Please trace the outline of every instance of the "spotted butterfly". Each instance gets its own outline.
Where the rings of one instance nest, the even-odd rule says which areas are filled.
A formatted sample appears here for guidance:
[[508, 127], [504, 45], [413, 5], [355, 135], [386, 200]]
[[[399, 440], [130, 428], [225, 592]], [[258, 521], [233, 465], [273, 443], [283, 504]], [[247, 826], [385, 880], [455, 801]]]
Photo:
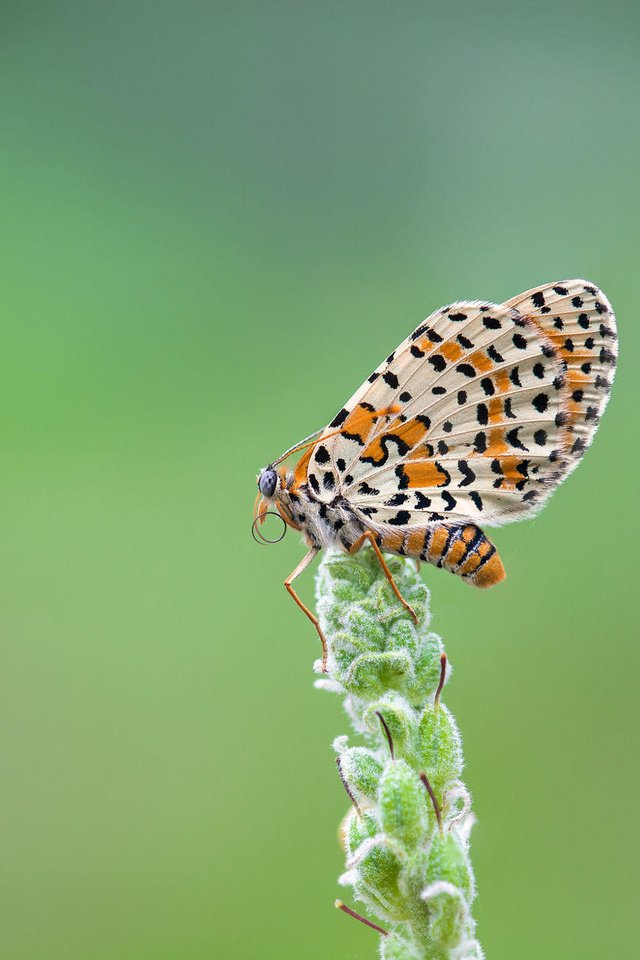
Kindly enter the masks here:
[[[415, 619], [415, 613], [396, 588], [382, 551], [427, 561], [478, 587], [491, 587], [506, 577], [500, 556], [480, 525], [496, 526], [534, 513], [575, 467], [592, 440], [609, 397], [617, 356], [616, 320], [607, 298], [595, 285], [581, 280], [567, 280], [532, 289], [502, 304], [478, 301], [456, 302], [431, 314], [368, 378], [328, 425], [261, 470], [257, 478], [259, 491], [254, 510], [254, 528], [260, 525], [272, 505], [287, 525], [299, 531], [310, 550], [285, 582], [286, 589], [315, 625], [323, 646], [323, 670], [327, 661], [327, 646], [317, 619], [299, 598], [291, 584], [322, 548], [336, 547], [351, 554], [370, 542], [398, 598]], [[290, 453], [305, 451], [293, 469], [278, 466]]]

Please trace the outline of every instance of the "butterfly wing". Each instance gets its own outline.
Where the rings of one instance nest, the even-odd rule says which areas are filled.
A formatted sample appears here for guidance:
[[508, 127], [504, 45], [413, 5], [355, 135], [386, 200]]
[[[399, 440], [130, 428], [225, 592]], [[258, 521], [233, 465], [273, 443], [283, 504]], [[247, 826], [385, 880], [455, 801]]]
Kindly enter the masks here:
[[[312, 449], [304, 468], [315, 495], [327, 501], [340, 494], [373, 525], [410, 526], [443, 520], [503, 523], [538, 508], [578, 461], [590, 441], [607, 399], [615, 356], [615, 323], [609, 303], [597, 288], [580, 280], [541, 287], [502, 305], [463, 301], [434, 312], [371, 375], [329, 425], [326, 439]], [[560, 318], [567, 333], [561, 341], [553, 318]], [[570, 335], [574, 350], [565, 341]]]
[[585, 450], [590, 444], [608, 401], [617, 362], [618, 344], [615, 318], [611, 305], [601, 290], [587, 281], [575, 279], [555, 283], [532, 289], [510, 300], [507, 304], [529, 317], [558, 352], [563, 362], [566, 378], [566, 396], [565, 400], [566, 422], [562, 433], [564, 446], [569, 448], [568, 471], [576, 466]]

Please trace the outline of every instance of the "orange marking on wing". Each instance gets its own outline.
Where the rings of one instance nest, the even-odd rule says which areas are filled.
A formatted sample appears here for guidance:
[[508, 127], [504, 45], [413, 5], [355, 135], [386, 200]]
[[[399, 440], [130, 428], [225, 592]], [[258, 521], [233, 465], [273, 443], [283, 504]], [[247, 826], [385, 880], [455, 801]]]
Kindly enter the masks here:
[[463, 529], [462, 534], [462, 538], [466, 544], [470, 543], [473, 539], [476, 533], [476, 529], [473, 525], [468, 525]]
[[376, 419], [376, 412], [365, 409], [358, 405], [348, 416], [342, 427], [341, 433], [348, 433], [360, 435], [363, 439], [369, 434]]
[[596, 351], [575, 351], [571, 353], [567, 352], [563, 353], [563, 358], [569, 365], [578, 364], [584, 362], [594, 362]]
[[447, 475], [432, 461], [417, 461], [412, 463], [405, 463], [404, 468], [404, 472], [408, 479], [408, 486], [412, 488], [422, 488], [439, 487], [443, 485], [447, 482]]
[[509, 456], [500, 459], [500, 467], [502, 471], [503, 477], [502, 489], [514, 489], [516, 483], [523, 479], [523, 474], [516, 467], [522, 460], [516, 456]]
[[454, 341], [448, 341], [441, 345], [438, 352], [449, 361], [454, 362], [460, 359], [463, 354], [463, 350], [461, 346]]
[[502, 420], [503, 410], [502, 400], [498, 397], [493, 397], [489, 402], [488, 407], [489, 423], [497, 423]]
[[[412, 448], [422, 440], [427, 433], [427, 429], [423, 423], [416, 419], [410, 419], [404, 423], [392, 428], [390, 432], [394, 436], [399, 438]], [[371, 458], [376, 462], [385, 458], [385, 452], [381, 442], [390, 434], [383, 433], [374, 438], [365, 448], [360, 456], [363, 458]]]
[[576, 338], [574, 334], [571, 338], [574, 342], [574, 350], [570, 351], [564, 348], [564, 344], [567, 339], [567, 334], [565, 332], [558, 334], [553, 334], [549, 333], [545, 335], [552, 341], [552, 344], [562, 359], [572, 364], [576, 362], [592, 361], [595, 353], [586, 349], [583, 343], [575, 343]]
[[494, 379], [495, 384], [501, 393], [507, 392], [511, 386], [507, 369], [501, 369], [496, 372]]
[[474, 368], [480, 372], [485, 373], [492, 369], [494, 365], [488, 356], [482, 351], [476, 351], [469, 359]]
[[410, 446], [413, 447], [423, 439], [427, 433], [427, 429], [424, 423], [416, 419], [411, 419], [392, 431]]
[[405, 459], [409, 461], [423, 461], [432, 457], [433, 457], [433, 449], [431, 445], [427, 443], [422, 443], [418, 445], [406, 455]]
[[390, 417], [401, 411], [401, 406], [393, 404], [385, 408], [371, 411], [359, 405], [349, 414], [342, 427], [339, 433], [350, 433], [359, 435], [365, 441], [376, 422], [383, 417]]
[[496, 457], [508, 451], [509, 447], [505, 440], [505, 434], [503, 428], [494, 428], [489, 433], [489, 443], [485, 452], [483, 455], [487, 457]]
[[548, 340], [550, 340], [556, 349], [560, 349], [566, 340], [568, 335], [566, 331], [545, 330], [544, 334]]
[[495, 553], [477, 572], [472, 582], [479, 588], [487, 588], [495, 585], [505, 579], [506, 573], [499, 555]]
[[299, 486], [305, 483], [307, 479], [309, 461], [315, 448], [310, 446], [297, 463], [294, 469], [294, 487]]
[[591, 380], [592, 378], [587, 374], [572, 367], [568, 367], [566, 375], [567, 381], [570, 387], [578, 387]]

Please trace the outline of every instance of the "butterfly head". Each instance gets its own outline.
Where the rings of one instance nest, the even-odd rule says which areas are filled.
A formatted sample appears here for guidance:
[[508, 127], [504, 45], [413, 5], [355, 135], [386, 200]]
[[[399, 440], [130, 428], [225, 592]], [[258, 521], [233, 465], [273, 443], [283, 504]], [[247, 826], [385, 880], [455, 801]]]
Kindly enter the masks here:
[[262, 469], [257, 479], [258, 487], [261, 494], [267, 499], [272, 499], [276, 492], [279, 481], [279, 476], [273, 466], [270, 465]]
[[[261, 470], [257, 477], [258, 493], [254, 506], [254, 518], [252, 526], [252, 533], [255, 539], [268, 543], [279, 542], [285, 535], [287, 525], [281, 512], [277, 501], [282, 490], [284, 478], [275, 468], [272, 463]], [[263, 535], [259, 529], [269, 514], [275, 515], [284, 522], [284, 528], [281, 536], [274, 540], [270, 540]], [[275, 502], [278, 512], [268, 509]]]

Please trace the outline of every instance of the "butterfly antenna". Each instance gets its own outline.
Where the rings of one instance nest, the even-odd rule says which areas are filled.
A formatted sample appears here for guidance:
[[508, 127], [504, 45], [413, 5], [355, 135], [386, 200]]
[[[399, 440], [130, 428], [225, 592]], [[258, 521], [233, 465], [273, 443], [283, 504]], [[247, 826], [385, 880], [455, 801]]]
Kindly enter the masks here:
[[336, 908], [337, 908], [349, 916], [359, 921], [365, 925], [371, 928], [383, 936], [389, 936], [388, 931], [387, 931], [350, 908], [340, 900], [336, 900], [335, 903]]

